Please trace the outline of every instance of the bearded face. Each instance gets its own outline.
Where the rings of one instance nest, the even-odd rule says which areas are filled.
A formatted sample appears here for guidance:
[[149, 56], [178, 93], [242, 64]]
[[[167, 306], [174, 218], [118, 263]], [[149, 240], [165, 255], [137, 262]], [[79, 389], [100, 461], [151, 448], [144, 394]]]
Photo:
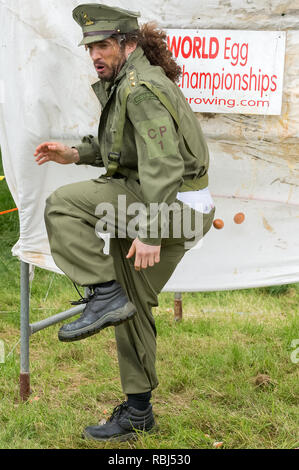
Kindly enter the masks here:
[[121, 48], [116, 40], [112, 38], [109, 38], [102, 41], [92, 43], [86, 46], [89, 51], [90, 56], [93, 62], [99, 78], [104, 81], [110, 82], [114, 80], [117, 76], [122, 67], [126, 61], [125, 51]]

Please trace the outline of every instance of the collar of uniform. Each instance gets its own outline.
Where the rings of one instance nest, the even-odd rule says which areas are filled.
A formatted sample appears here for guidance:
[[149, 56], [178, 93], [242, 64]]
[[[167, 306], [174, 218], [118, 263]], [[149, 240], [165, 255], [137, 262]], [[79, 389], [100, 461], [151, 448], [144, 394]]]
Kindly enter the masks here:
[[121, 80], [126, 73], [127, 70], [131, 63], [137, 61], [143, 57], [144, 56], [144, 52], [142, 48], [139, 46], [137, 46], [137, 47], [129, 56], [126, 62], [120, 71], [114, 82], [115, 84]]

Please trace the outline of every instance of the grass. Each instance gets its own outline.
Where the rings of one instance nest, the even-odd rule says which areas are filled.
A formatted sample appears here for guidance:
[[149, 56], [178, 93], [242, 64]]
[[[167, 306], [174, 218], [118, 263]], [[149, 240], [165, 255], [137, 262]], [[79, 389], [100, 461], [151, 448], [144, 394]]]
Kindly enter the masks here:
[[[96, 423], [109, 415], [114, 407], [124, 399], [119, 378], [116, 348], [113, 329], [105, 330], [100, 334], [77, 343], [60, 343], [57, 339], [58, 324], [32, 336], [30, 342], [31, 380], [32, 394], [26, 404], [19, 400], [19, 263], [9, 252], [18, 238], [18, 215], [14, 213], [0, 216], [0, 273], [1, 277], [0, 306], [0, 339], [4, 341], [6, 357], [5, 363], [0, 364], [0, 448], [15, 449], [61, 448], [124, 449], [201, 449], [214, 448], [214, 442], [223, 442], [222, 448], [232, 449], [245, 448], [278, 448], [291, 449], [299, 446], [298, 408], [299, 386], [299, 365], [291, 361], [291, 342], [299, 337], [299, 319], [298, 314], [299, 284], [257, 289], [208, 293], [191, 293], [183, 295], [183, 321], [177, 324], [173, 319], [173, 293], [160, 294], [160, 306], [155, 311], [158, 335], [157, 369], [161, 384], [154, 392], [152, 401], [159, 430], [151, 434], [140, 434], [136, 442], [118, 444], [89, 442], [81, 439], [81, 432], [85, 426]], [[71, 283], [64, 277], [36, 268], [31, 288], [31, 322], [37, 321], [67, 308], [69, 300], [74, 298], [74, 291]], [[15, 207], [5, 182], [0, 182], [0, 206], [3, 210]]]

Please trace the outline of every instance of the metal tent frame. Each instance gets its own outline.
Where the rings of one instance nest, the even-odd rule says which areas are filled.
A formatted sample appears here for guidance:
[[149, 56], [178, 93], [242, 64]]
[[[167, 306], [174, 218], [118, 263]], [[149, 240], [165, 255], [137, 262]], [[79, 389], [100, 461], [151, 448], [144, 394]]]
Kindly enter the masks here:
[[29, 264], [21, 260], [20, 294], [21, 298], [20, 332], [21, 341], [20, 360], [20, 396], [23, 401], [27, 400], [31, 392], [30, 387], [30, 359], [29, 350], [30, 336], [39, 331], [62, 321], [80, 313], [84, 309], [85, 305], [81, 305], [42, 320], [38, 322], [30, 324], [30, 300], [29, 277]]
[[[31, 393], [30, 384], [30, 336], [48, 327], [56, 324], [80, 313], [84, 309], [85, 305], [80, 305], [37, 322], [30, 324], [30, 301], [29, 264], [21, 260], [20, 269], [20, 291], [21, 303], [20, 326], [20, 336], [21, 340], [20, 357], [20, 394], [21, 400], [26, 401], [29, 397]], [[182, 318], [182, 295], [179, 293], [175, 293], [174, 310], [174, 317], [176, 321], [180, 321]]]

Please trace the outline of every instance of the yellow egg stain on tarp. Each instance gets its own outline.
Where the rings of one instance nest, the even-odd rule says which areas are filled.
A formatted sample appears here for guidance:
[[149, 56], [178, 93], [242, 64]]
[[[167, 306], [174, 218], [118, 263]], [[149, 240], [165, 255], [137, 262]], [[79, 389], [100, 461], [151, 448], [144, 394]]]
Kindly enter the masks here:
[[263, 220], [263, 224], [266, 230], [268, 230], [270, 232], [274, 232], [274, 230], [272, 226], [268, 223], [267, 219], [263, 216], [262, 218]]

